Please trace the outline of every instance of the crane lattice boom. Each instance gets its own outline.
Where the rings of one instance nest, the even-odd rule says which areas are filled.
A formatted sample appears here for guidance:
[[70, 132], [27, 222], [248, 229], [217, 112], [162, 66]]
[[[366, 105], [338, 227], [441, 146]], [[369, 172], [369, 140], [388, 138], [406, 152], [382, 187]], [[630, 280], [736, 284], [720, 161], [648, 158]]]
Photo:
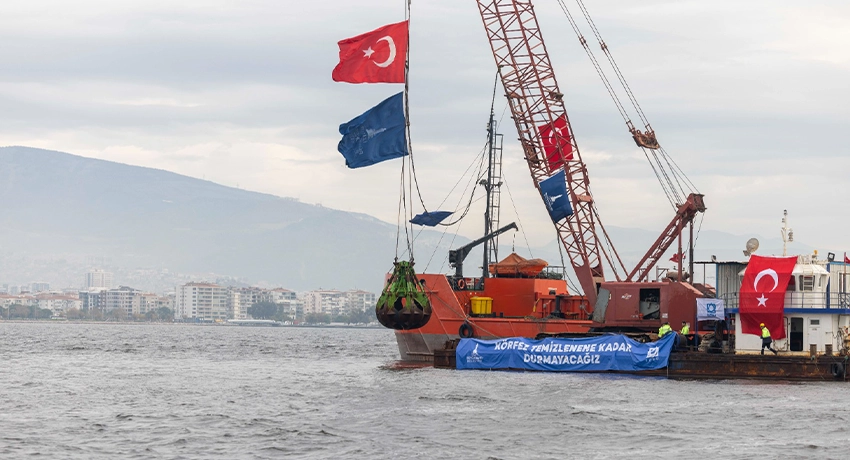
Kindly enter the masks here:
[[[554, 73], [531, 2], [512, 0], [479, 0], [478, 5], [520, 138], [521, 143], [535, 186], [555, 172], [551, 168], [552, 163], [564, 165], [567, 187], [574, 209], [574, 215], [555, 224], [556, 228], [580, 283], [592, 306], [595, 302], [597, 286], [604, 278], [599, 241], [596, 229], [598, 217], [590, 190], [587, 170], [576, 144]], [[554, 126], [559, 119], [566, 121], [567, 132], [553, 133], [559, 138], [550, 143], [555, 150], [555, 162], [543, 147], [539, 127]]]

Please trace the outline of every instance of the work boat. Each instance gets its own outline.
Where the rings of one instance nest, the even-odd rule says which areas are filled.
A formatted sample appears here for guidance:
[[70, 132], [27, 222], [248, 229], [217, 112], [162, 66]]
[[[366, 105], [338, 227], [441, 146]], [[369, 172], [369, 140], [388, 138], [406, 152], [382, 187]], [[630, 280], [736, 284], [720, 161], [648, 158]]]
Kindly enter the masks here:
[[[664, 322], [691, 321], [696, 315], [696, 298], [704, 296], [704, 289], [687, 281], [687, 273], [693, 273], [694, 220], [706, 210], [702, 195], [662, 147], [598, 32], [585, 9], [580, 17], [586, 18], [617, 77], [606, 77], [587, 40], [575, 26], [575, 19], [563, 9], [624, 121], [630, 138], [647, 158], [674, 212], [670, 221], [634, 267], [627, 268], [604, 227], [590, 185], [588, 166], [584, 163], [565, 106], [566, 96], [560, 91], [531, 2], [519, 0], [478, 0], [477, 4], [496, 65], [498, 76], [516, 127], [524, 163], [548, 213], [564, 255], [562, 265], [569, 266], [577, 282], [570, 291], [566, 277], [538, 259], [527, 260], [515, 254], [502, 258], [496, 252], [498, 235], [516, 227], [512, 224], [499, 228], [499, 188], [503, 181], [501, 174], [501, 137], [495, 133], [495, 120], [491, 106], [488, 142], [489, 157], [486, 178], [479, 183], [486, 189], [485, 225], [482, 238], [449, 253], [449, 261], [456, 271], [450, 274], [414, 274], [412, 261], [397, 261], [376, 306], [376, 316], [383, 326], [394, 328], [402, 360], [433, 362], [435, 351], [445, 350], [447, 340], [468, 339], [530, 338], [584, 334], [625, 333], [635, 340], [648, 341]], [[463, 261], [471, 248], [482, 244], [484, 257], [480, 277], [463, 273]], [[668, 250], [675, 250], [677, 267], [661, 281], [649, 279]], [[690, 229], [689, 246], [683, 246], [684, 229]], [[639, 116], [640, 129], [631, 121], [630, 116]], [[622, 90], [612, 88], [611, 81], [620, 82]], [[409, 221], [415, 224], [418, 217], [435, 214], [428, 211]], [[682, 266], [686, 257], [692, 266]], [[627, 102], [619, 97], [628, 94]]]
[[[835, 261], [832, 255], [826, 260], [819, 258], [816, 252], [810, 255], [798, 255], [785, 294], [783, 318], [786, 336], [775, 341], [773, 346], [781, 356], [802, 356], [809, 357], [821, 355], [846, 354], [850, 349], [850, 299], [846, 290], [849, 264], [845, 261]], [[734, 323], [733, 343], [728, 344], [735, 354], [744, 355], [761, 353], [761, 338], [757, 335], [743, 333], [741, 315], [739, 307], [740, 288], [747, 269], [747, 262], [716, 262], [717, 296], [726, 306], [726, 313]]]

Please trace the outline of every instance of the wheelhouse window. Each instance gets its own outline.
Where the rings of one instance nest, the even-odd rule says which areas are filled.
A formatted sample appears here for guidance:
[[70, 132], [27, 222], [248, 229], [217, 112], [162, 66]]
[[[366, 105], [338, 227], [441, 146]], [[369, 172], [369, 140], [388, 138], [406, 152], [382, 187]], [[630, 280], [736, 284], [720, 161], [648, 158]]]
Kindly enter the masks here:
[[801, 278], [801, 291], [814, 291], [814, 276], [810, 275], [802, 275]]

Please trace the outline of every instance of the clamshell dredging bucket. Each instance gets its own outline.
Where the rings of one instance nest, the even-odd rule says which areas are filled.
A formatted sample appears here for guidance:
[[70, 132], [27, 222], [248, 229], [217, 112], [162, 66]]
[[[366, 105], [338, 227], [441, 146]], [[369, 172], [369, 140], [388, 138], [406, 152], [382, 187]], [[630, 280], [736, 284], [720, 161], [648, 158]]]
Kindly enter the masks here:
[[413, 262], [403, 261], [395, 261], [394, 270], [387, 283], [376, 305], [376, 317], [381, 324], [389, 329], [402, 330], [418, 329], [428, 323], [431, 315], [431, 307], [428, 299], [413, 269]]

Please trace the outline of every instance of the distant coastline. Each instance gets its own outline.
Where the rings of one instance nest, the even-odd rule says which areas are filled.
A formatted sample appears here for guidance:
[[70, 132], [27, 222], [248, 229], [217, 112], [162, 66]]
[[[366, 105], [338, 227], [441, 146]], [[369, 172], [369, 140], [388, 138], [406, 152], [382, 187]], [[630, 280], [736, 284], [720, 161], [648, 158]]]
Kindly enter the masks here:
[[[31, 324], [86, 324], [109, 325], [129, 325], [133, 326], [146, 325], [179, 326], [226, 327], [232, 328], [237, 327], [245, 328], [270, 327], [266, 325], [237, 325], [224, 323], [204, 322], [174, 322], [108, 321], [70, 320], [29, 319], [0, 319], [0, 324], [8, 323]], [[316, 328], [339, 329], [384, 329], [379, 323], [372, 324], [282, 324], [272, 327], [291, 328]]]

